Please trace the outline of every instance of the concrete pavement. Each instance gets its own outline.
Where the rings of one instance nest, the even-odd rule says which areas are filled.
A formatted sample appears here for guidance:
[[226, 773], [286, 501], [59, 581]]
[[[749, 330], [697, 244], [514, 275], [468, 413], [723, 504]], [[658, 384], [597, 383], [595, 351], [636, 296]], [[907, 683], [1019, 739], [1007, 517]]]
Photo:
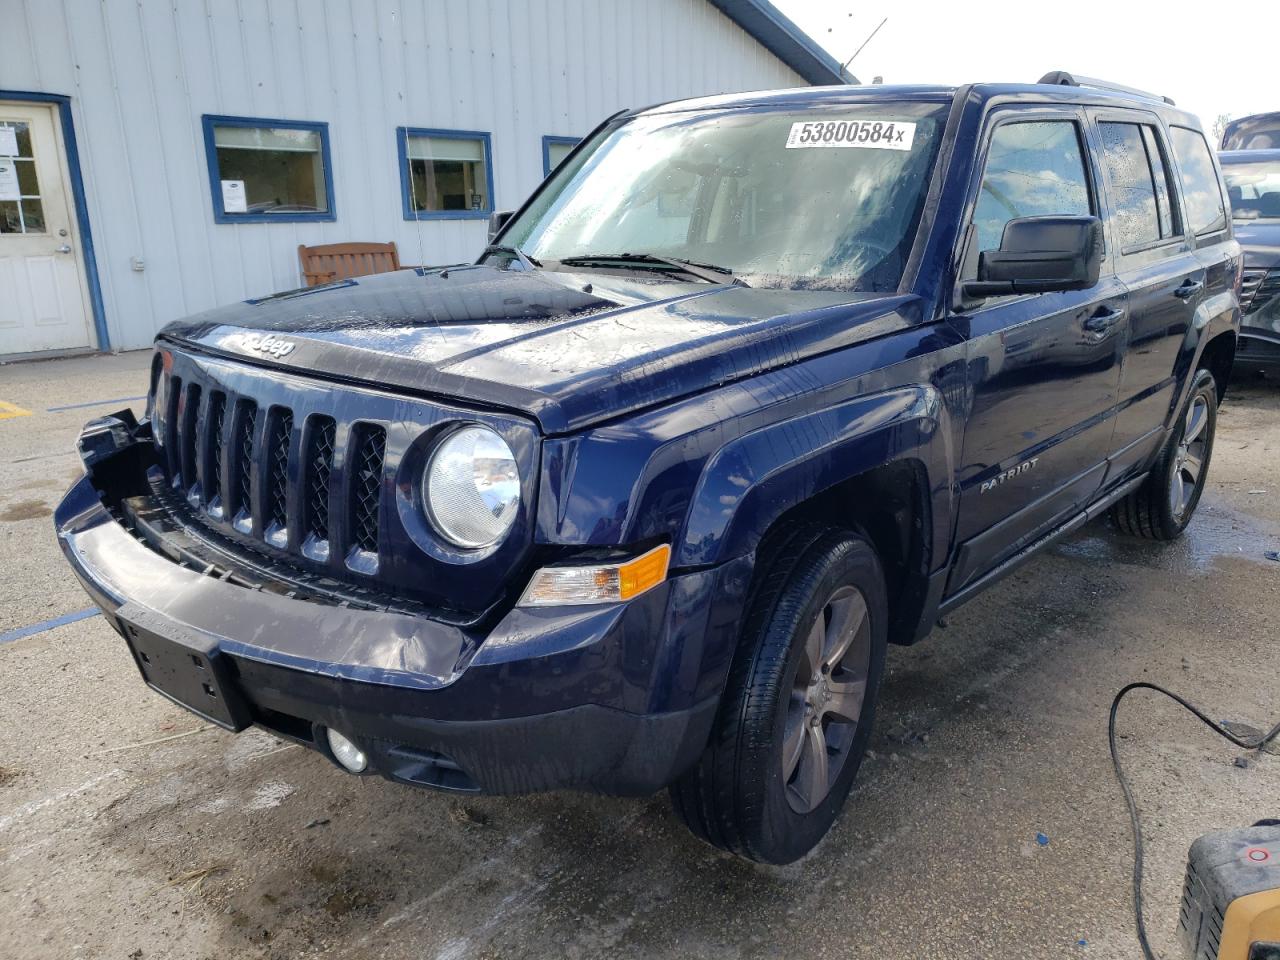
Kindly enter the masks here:
[[[913, 649], [893, 649], [872, 753], [835, 831], [808, 860], [780, 870], [755, 866], [706, 848], [682, 831], [663, 796], [637, 801], [574, 795], [464, 799], [344, 775], [317, 755], [254, 731], [237, 736], [211, 729], [144, 688], [119, 638], [96, 616], [0, 644], [0, 955], [16, 958], [71, 958], [597, 958], [1131, 958], [1137, 955], [1129, 910], [1129, 828], [1106, 749], [1106, 712], [1114, 691], [1133, 678], [1166, 683], [1223, 717], [1265, 727], [1280, 715], [1280, 564], [1263, 556], [1280, 542], [1280, 388], [1239, 384], [1222, 411], [1208, 490], [1186, 537], [1164, 547], [1122, 540], [1103, 521], [1090, 525], [949, 618], [947, 626]], [[0, 366], [0, 400], [31, 414], [0, 419], [0, 546], [9, 572], [0, 581], [0, 635], [89, 607], [54, 544], [49, 511], [79, 468], [71, 446], [80, 423], [145, 392], [147, 354]], [[1280, 756], [1262, 755], [1244, 769], [1232, 764], [1238, 752], [1168, 704], [1141, 695], [1124, 708], [1122, 744], [1148, 824], [1148, 917], [1156, 944], [1175, 957], [1173, 933], [1187, 848], [1199, 833], [1280, 814]]]

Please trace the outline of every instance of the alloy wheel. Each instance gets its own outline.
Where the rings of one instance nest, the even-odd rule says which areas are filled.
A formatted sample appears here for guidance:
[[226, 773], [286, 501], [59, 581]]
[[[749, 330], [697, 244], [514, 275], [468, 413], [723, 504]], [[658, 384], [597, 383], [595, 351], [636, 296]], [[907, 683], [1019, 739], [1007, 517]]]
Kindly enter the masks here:
[[787, 707], [783, 736], [782, 769], [788, 803], [796, 813], [810, 813], [826, 798], [847, 761], [865, 699], [871, 656], [871, 631], [866, 600], [857, 588], [847, 585], [835, 590], [825, 603], [808, 634]]
[[1189, 406], [1182, 425], [1182, 435], [1175, 453], [1169, 491], [1170, 507], [1175, 520], [1181, 521], [1199, 486], [1209, 439], [1207, 428], [1209, 417], [1208, 399], [1202, 394], [1197, 394]]

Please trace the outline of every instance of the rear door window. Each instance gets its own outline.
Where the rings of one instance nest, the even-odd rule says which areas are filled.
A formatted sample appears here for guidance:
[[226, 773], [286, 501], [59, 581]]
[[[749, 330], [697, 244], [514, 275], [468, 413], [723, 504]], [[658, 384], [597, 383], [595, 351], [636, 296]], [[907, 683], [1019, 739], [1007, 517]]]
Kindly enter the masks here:
[[1151, 125], [1103, 120], [1099, 125], [1104, 159], [1109, 177], [1117, 238], [1122, 252], [1177, 236], [1179, 231], [1174, 219], [1171, 190], [1157, 134]]
[[1073, 120], [1037, 120], [1004, 123], [997, 127], [992, 135], [974, 214], [974, 236], [967, 258], [966, 278], [973, 278], [979, 251], [999, 248], [1006, 224], [1011, 220], [1026, 217], [1060, 215], [1093, 215], [1093, 209], [1078, 126]]
[[1180, 172], [1186, 207], [1188, 226], [1198, 235], [1215, 232], [1227, 226], [1227, 214], [1218, 178], [1207, 143], [1200, 132], [1185, 127], [1171, 127], [1171, 134], [1173, 150]]
[[1159, 213], [1156, 200], [1155, 183], [1139, 125], [1131, 123], [1104, 122], [1099, 124], [1114, 210], [1114, 223], [1121, 250], [1155, 242], [1161, 238]]
[[1144, 143], [1153, 172], [1161, 223], [1161, 238], [1181, 236], [1183, 232], [1176, 200], [1176, 194], [1166, 150], [1155, 127], [1150, 125], [1142, 125]]

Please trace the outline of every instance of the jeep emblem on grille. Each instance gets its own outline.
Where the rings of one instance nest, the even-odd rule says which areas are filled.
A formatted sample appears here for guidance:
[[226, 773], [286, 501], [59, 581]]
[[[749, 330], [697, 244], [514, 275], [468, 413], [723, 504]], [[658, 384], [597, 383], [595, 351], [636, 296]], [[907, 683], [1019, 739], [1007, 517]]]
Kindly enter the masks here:
[[287, 356], [295, 349], [296, 343], [271, 335], [247, 334], [242, 337], [242, 344], [248, 349], [270, 354], [278, 359]]

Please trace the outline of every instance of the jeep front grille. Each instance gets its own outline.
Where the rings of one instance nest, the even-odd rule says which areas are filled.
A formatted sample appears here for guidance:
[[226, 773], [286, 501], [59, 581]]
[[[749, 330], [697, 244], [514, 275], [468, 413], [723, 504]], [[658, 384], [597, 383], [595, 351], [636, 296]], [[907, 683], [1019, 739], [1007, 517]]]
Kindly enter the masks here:
[[385, 452], [385, 430], [379, 427], [366, 427], [361, 429], [354, 469], [351, 510], [353, 529], [353, 539], [358, 548], [369, 553], [375, 551], [379, 536], [379, 511], [381, 482]]
[[276, 546], [286, 546], [288, 533], [288, 471], [292, 430], [292, 412], [287, 409], [276, 407], [270, 411], [268, 433], [266, 441], [268, 475], [267, 486], [266, 525], [266, 538]]
[[471, 615], [498, 602], [510, 581], [509, 566], [523, 562], [533, 535], [528, 513], [510, 538], [473, 564], [453, 563], [422, 510], [419, 490], [422, 472], [435, 442], [457, 424], [480, 420], [500, 424], [508, 435], [522, 437], [522, 503], [531, 505], [537, 474], [537, 434], [528, 420], [489, 412], [481, 413], [435, 400], [387, 393], [374, 387], [323, 380], [305, 374], [162, 346], [164, 359], [151, 408], [157, 467], [148, 474], [152, 509], [166, 516], [164, 525], [284, 584], [310, 583], [333, 595], [381, 596]]
[[234, 468], [236, 499], [234, 504], [230, 505], [226, 515], [234, 517], [234, 524], [241, 532], [248, 533], [252, 531], [252, 480], [254, 444], [258, 418], [257, 404], [251, 400], [240, 400], [238, 410], [233, 451], [236, 457]]
[[181, 471], [180, 454], [180, 447], [178, 439], [178, 425], [180, 421], [183, 395], [183, 380], [176, 376], [172, 376], [167, 384], [166, 400], [158, 435], [166, 452], [166, 461], [165, 472], [171, 480], [175, 480]]
[[226, 397], [224, 392], [216, 391], [211, 393], [208, 417], [208, 427], [204, 434], [209, 445], [209, 451], [206, 457], [205, 483], [206, 495], [210, 513], [217, 517], [222, 517], [225, 505], [221, 485], [224, 438]]
[[380, 518], [386, 445], [386, 426], [358, 420], [346, 423], [328, 414], [303, 411], [278, 403], [261, 403], [215, 383], [201, 384], [188, 370], [188, 377], [168, 376], [165, 407], [157, 414], [156, 432], [166, 479], [175, 494], [216, 528], [230, 527], [234, 532], [275, 549], [329, 566], [333, 547], [340, 544], [344, 553], [339, 562], [349, 571], [368, 575], [377, 574], [380, 554]]
[[197, 439], [199, 435], [200, 421], [199, 413], [200, 409], [201, 389], [198, 384], [189, 384], [186, 390], [180, 416], [180, 469], [179, 480], [188, 498], [198, 502], [200, 494], [197, 471]]
[[305, 521], [308, 541], [314, 545], [327, 544], [329, 539], [329, 513], [330, 487], [336, 432], [336, 425], [333, 417], [314, 415], [309, 420], [305, 466], [307, 474], [305, 484], [307, 495]]

